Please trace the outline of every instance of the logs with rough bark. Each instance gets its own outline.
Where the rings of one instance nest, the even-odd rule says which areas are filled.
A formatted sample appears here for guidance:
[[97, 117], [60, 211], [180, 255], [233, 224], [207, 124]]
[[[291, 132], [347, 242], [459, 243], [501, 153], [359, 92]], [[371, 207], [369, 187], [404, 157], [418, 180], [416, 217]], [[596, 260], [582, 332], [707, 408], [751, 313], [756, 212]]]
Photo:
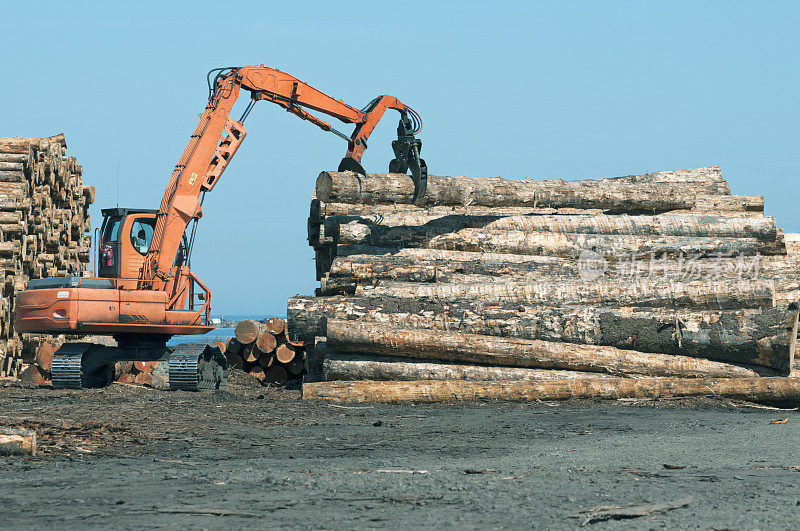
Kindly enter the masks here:
[[793, 408], [800, 406], [800, 378], [784, 377], [768, 377], [764, 378], [648, 378], [636, 379], [616, 378], [568, 379], [545, 381], [469, 381], [457, 380], [435, 381], [357, 381], [311, 382], [303, 384], [303, 399], [322, 399], [340, 402], [440, 402], [486, 400], [497, 400], [522, 402], [579, 399], [630, 399], [708, 397], [751, 401], [773, 406]]
[[[697, 195], [730, 195], [730, 190], [725, 182], [701, 180], [693, 182], [627, 182], [623, 180], [549, 181], [517, 179], [429, 176], [426, 194], [418, 205], [428, 206], [471, 205], [495, 207], [524, 206], [559, 208], [595, 208], [618, 211], [654, 212], [694, 208]], [[316, 182], [316, 197], [325, 202], [380, 204], [412, 203], [414, 187], [410, 176], [402, 174], [373, 174], [361, 175], [351, 172], [322, 172]]]
[[[786, 254], [797, 246], [764, 212], [764, 197], [733, 196], [718, 167], [578, 181], [453, 177], [429, 176], [427, 196], [412, 205], [413, 185], [408, 175], [360, 175], [344, 172], [321, 172], [309, 211], [308, 238], [317, 258], [318, 297], [292, 297], [288, 303], [288, 336], [308, 341], [307, 380], [396, 380], [443, 389], [459, 389], [461, 383], [477, 386], [499, 380], [511, 386], [559, 381], [635, 381], [674, 378], [753, 378], [789, 374], [795, 364], [800, 288], [800, 258]], [[590, 385], [583, 396], [608, 398]]]
[[[22, 137], [0, 137], [0, 271], [0, 279], [3, 283], [3, 292], [0, 298], [0, 376], [18, 376], [27, 365], [35, 362], [34, 356], [45, 339], [41, 336], [17, 333], [13, 330], [12, 317], [15, 295], [31, 279], [61, 276], [82, 276], [88, 269], [91, 247], [89, 208], [94, 201], [94, 188], [83, 183], [82, 169], [73, 157], [66, 155], [67, 145], [64, 134], [44, 138]], [[45, 375], [49, 369], [41, 369]]]
[[685, 355], [732, 363], [761, 365], [785, 372], [792, 366], [798, 314], [796, 305], [775, 307], [732, 310], [699, 310], [658, 308], [560, 307], [530, 306], [514, 304], [489, 305], [474, 301], [442, 302], [426, 300], [350, 297], [303, 298], [294, 296], [288, 301], [289, 333], [305, 337], [326, 336], [328, 319], [376, 322], [396, 328], [453, 332], [490, 336], [607, 346], [644, 352]]
[[731, 309], [758, 306], [775, 307], [774, 281], [766, 280], [674, 282], [654, 281], [645, 279], [626, 283], [611, 280], [590, 282], [566, 280], [510, 283], [498, 282], [484, 284], [476, 283], [441, 283], [423, 284], [411, 282], [383, 282], [376, 286], [362, 287], [356, 290], [356, 294], [372, 298], [386, 297], [419, 299], [424, 297], [441, 301], [474, 300], [489, 304], [506, 303], [538, 304], [551, 306], [558, 305], [600, 305], [640, 307], [675, 307], [705, 309]]
[[746, 367], [677, 355], [647, 353], [608, 347], [496, 337], [450, 332], [403, 329], [396, 329], [375, 323], [328, 320], [327, 347], [335, 351], [391, 356], [401, 353], [406, 357], [418, 359], [461, 363], [484, 364], [508, 367], [555, 369], [605, 373], [626, 376], [737, 377], [753, 377], [762, 374], [777, 374], [777, 371], [764, 371], [755, 367]]
[[547, 370], [524, 368], [422, 361], [409, 358], [375, 356], [367, 354], [343, 353], [332, 351], [327, 353], [323, 360], [322, 375], [324, 380], [330, 381], [341, 380], [394, 380], [398, 381], [415, 380], [446, 380], [501, 381], [545, 380], [575, 378], [588, 378], [613, 377], [602, 374], [569, 370]]

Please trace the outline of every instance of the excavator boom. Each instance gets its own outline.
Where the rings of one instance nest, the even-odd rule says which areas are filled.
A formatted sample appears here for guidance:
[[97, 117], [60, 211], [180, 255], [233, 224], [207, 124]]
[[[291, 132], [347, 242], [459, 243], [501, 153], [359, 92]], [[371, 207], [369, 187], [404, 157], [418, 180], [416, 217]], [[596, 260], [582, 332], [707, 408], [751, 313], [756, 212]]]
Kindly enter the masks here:
[[[181, 270], [174, 267], [175, 257], [188, 224], [202, 216], [202, 194], [213, 189], [247, 134], [243, 122], [255, 103], [262, 100], [274, 103], [295, 115], [316, 125], [325, 131], [331, 131], [348, 140], [348, 149], [339, 166], [339, 171], [354, 171], [365, 174], [360, 162], [367, 145], [367, 140], [387, 110], [394, 109], [400, 113], [397, 140], [391, 143], [396, 157], [390, 164], [390, 172], [404, 173], [410, 168], [415, 187], [415, 200], [423, 196], [426, 188], [427, 168], [420, 156], [421, 142], [415, 138], [421, 127], [421, 121], [415, 111], [392, 96], [385, 95], [375, 98], [361, 111], [334, 98], [282, 71], [264, 66], [214, 69], [209, 74], [209, 96], [208, 103], [190, 140], [173, 172], [161, 202], [150, 248], [140, 273], [140, 289], [167, 289], [175, 297], [184, 283], [180, 281]], [[308, 110], [320, 112], [346, 123], [356, 124], [350, 138], [337, 131], [327, 122], [312, 114]], [[240, 120], [231, 119], [230, 112], [242, 89], [249, 90], [251, 101]]]

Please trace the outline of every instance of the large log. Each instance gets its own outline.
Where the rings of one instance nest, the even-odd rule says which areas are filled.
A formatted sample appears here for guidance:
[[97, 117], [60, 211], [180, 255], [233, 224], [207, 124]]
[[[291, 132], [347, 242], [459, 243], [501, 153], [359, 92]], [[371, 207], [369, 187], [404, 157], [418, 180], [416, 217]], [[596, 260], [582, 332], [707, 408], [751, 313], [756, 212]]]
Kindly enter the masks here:
[[[429, 176], [427, 190], [419, 205], [473, 205], [499, 207], [512, 206], [524, 206], [562, 208], [586, 208], [612, 210], [622, 212], [650, 212], [694, 208], [697, 195], [731, 194], [727, 185], [703, 182], [687, 183], [632, 183], [609, 181], [538, 181], [523, 179], [482, 178]], [[316, 182], [316, 197], [324, 202], [363, 203], [412, 203], [414, 187], [410, 176], [403, 174], [368, 174], [364, 176], [351, 172], [322, 172]]]
[[311, 382], [303, 384], [302, 399], [322, 399], [340, 402], [440, 402], [486, 400], [525, 401], [583, 399], [640, 399], [694, 397], [711, 397], [749, 401], [784, 407], [797, 407], [800, 403], [800, 378], [772, 377], [768, 378], [696, 379], [671, 378], [617, 379], [570, 379], [550, 381], [524, 381], [512, 382], [504, 381], [482, 382], [460, 381], [417, 381], [395, 382], [360, 381], [338, 382]]
[[370, 321], [404, 329], [438, 330], [491, 336], [609, 346], [646, 352], [692, 356], [732, 363], [760, 365], [788, 372], [793, 360], [798, 314], [796, 305], [757, 309], [693, 311], [680, 309], [584, 307], [552, 307], [505, 304], [492, 305], [471, 301], [446, 302], [424, 299], [337, 297], [291, 297], [287, 304], [289, 334], [294, 337], [310, 338], [327, 335], [327, 319]]
[[471, 216], [494, 216], [498, 217], [532, 215], [557, 215], [602, 214], [602, 209], [560, 209], [545, 207], [491, 207], [470, 205], [466, 206], [455, 205], [423, 207], [411, 204], [361, 204], [339, 203], [325, 203], [316, 199], [312, 199], [309, 218], [313, 221], [320, 222], [330, 217], [346, 216], [365, 217], [377, 221], [385, 217], [406, 215], [413, 216], [425, 215], [436, 216], [458, 215]]
[[639, 307], [680, 307], [702, 309], [731, 309], [775, 306], [775, 289], [773, 280], [766, 280], [673, 282], [643, 279], [626, 282], [611, 281], [551, 280], [524, 283], [502, 282], [482, 284], [455, 284], [445, 283], [425, 284], [410, 282], [383, 282], [378, 285], [357, 288], [355, 294], [370, 297], [420, 298], [425, 297], [441, 301], [472, 300], [488, 303], [515, 303], [553, 305], [603, 305]]
[[[416, 359], [527, 368], [556, 369], [605, 373], [619, 375], [701, 377], [750, 377], [759, 376], [757, 369], [677, 355], [645, 353], [608, 347], [496, 337], [450, 332], [405, 329], [401, 330], [374, 323], [332, 320], [328, 321], [327, 351], [349, 352], [375, 355], [402, 356]], [[774, 370], [765, 374], [775, 375]]]
[[723, 238], [755, 238], [765, 242], [775, 242], [778, 235], [775, 218], [746, 216], [661, 216], [549, 215], [504, 217], [488, 215], [479, 216], [424, 214], [398, 214], [375, 219], [347, 216], [337, 216], [326, 218], [319, 239], [319, 244], [332, 243], [347, 245], [359, 245], [393, 247], [416, 247], [423, 246], [436, 236], [457, 232], [464, 229], [505, 230], [510, 231], [610, 235], [669, 236], [679, 237], [696, 236]]
[[731, 237], [751, 237], [766, 241], [774, 241], [778, 235], [775, 217], [728, 216], [656, 215], [657, 216], [601, 215], [590, 216], [584, 215], [574, 216], [522, 216], [504, 217], [485, 226], [490, 229], [569, 233], [624, 235]]
[[664, 236], [600, 235], [565, 233], [536, 233], [520, 231], [467, 228], [457, 232], [438, 235], [421, 245], [428, 248], [468, 251], [484, 251], [500, 253], [558, 256], [577, 259], [587, 250], [596, 252], [608, 261], [628, 259], [632, 255], [648, 255], [673, 257], [684, 256], [745, 256], [758, 254], [772, 255], [786, 252], [781, 234], [775, 242], [765, 242], [752, 238], [729, 238]]
[[434, 363], [407, 358], [378, 356], [366, 354], [344, 353], [328, 351], [323, 361], [323, 379], [328, 381], [337, 380], [438, 380], [513, 381], [532, 380], [537, 381], [572, 378], [583, 378], [614, 377], [603, 373], [561, 370], [469, 365], [450, 363]]
[[[323, 293], [353, 293], [357, 285], [371, 285], [383, 280], [414, 282], [488, 283], [493, 282], [532, 282], [544, 279], [580, 279], [579, 261], [569, 258], [408, 248], [393, 254], [384, 249], [373, 248], [374, 254], [358, 254], [338, 256], [333, 260], [322, 287]], [[800, 256], [761, 256], [715, 257], [704, 259], [691, 257], [681, 260], [666, 260], [656, 256], [633, 256], [627, 260], [608, 262], [606, 268], [595, 272], [597, 279], [624, 281], [643, 279], [672, 281], [772, 279], [779, 278], [778, 289], [790, 278], [800, 277]]]
[[255, 342], [261, 332], [265, 330], [262, 324], [251, 319], [245, 319], [238, 322], [235, 328], [234, 333], [237, 340], [241, 343], [246, 345]]

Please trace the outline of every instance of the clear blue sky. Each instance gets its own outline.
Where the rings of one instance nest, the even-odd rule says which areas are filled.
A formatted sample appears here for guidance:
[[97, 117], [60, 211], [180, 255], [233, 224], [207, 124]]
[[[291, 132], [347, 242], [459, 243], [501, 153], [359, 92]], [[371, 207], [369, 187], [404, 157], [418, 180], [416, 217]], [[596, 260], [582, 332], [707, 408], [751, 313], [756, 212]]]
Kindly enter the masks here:
[[[70, 152], [83, 164], [85, 180], [98, 188], [93, 220], [100, 221], [99, 208], [117, 203], [116, 171], [119, 164], [119, 205], [157, 209], [165, 184], [206, 102], [205, 72], [216, 66], [262, 64], [280, 68], [359, 108], [376, 95], [390, 93], [412, 106], [424, 117], [423, 153], [432, 174], [573, 179], [610, 176], [720, 164], [735, 194], [765, 195], [767, 211], [788, 231], [799, 231], [798, 68], [800, 5], [796, 2], [388, 2], [80, 2], [6, 2], [0, 22], [0, 42], [4, 82], [0, 86], [0, 136], [66, 134]], [[335, 168], [345, 149], [344, 142], [264, 102], [247, 119], [248, 139], [205, 204], [193, 263], [195, 271], [214, 291], [214, 312], [283, 315], [287, 296], [314, 292], [314, 255], [305, 240], [307, 209], [319, 171]], [[396, 122], [393, 115], [375, 131], [363, 162], [368, 171], [386, 171]]]

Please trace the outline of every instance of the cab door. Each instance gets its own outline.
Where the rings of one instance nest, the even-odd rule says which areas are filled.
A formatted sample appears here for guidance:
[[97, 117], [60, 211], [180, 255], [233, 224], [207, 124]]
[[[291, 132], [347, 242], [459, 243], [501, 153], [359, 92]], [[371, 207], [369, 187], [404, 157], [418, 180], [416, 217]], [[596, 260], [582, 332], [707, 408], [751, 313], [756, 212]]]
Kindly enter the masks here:
[[156, 220], [156, 214], [130, 214], [126, 217], [119, 234], [120, 252], [121, 256], [120, 267], [120, 277], [124, 279], [138, 279], [140, 271], [152, 241]]

